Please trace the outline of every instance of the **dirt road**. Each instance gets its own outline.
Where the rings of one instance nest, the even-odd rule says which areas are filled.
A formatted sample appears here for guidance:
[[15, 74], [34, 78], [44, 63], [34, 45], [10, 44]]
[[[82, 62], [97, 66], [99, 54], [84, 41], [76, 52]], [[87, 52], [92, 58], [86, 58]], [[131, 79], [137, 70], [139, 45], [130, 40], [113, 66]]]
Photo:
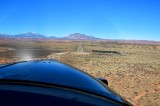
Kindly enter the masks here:
[[79, 43], [77, 48], [77, 52], [85, 52], [81, 43]]

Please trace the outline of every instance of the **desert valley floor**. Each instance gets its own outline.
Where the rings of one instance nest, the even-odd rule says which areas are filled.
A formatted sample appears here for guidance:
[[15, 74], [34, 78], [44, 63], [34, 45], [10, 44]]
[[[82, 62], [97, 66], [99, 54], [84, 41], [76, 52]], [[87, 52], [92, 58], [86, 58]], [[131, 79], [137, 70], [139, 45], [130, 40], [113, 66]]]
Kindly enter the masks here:
[[0, 64], [2, 64], [20, 61], [36, 59], [56, 59], [60, 61], [68, 64], [78, 68], [96, 77], [102, 77], [107, 79], [109, 83], [109, 86], [130, 102], [136, 106], [160, 106], [160, 100], [159, 102], [160, 94], [160, 44], [140, 44], [126, 43], [122, 43], [107, 41], [74, 41], [42, 40], [20, 40], [22, 39], [17, 40], [13, 39], [14, 40], [9, 40], [0, 40]]

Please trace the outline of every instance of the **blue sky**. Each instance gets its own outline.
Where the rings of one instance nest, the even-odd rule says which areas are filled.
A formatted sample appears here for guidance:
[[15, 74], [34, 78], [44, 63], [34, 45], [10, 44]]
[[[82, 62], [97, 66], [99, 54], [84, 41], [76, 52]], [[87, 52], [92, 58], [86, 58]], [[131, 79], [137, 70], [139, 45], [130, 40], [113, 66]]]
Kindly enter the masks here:
[[0, 0], [0, 33], [17, 34], [27, 32], [35, 32], [49, 36], [58, 36], [56, 37], [68, 36], [69, 34], [78, 32], [84, 34], [101, 38], [112, 39], [126, 39], [149, 40], [156, 40], [160, 41], [160, 0]]

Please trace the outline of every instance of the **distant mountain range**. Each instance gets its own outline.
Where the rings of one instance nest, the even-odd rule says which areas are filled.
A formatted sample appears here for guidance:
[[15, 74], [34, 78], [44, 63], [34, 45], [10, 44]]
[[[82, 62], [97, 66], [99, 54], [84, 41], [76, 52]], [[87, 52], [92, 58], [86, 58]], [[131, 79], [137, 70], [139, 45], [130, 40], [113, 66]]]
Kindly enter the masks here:
[[0, 38], [31, 38], [29, 39], [34, 38], [41, 38], [46, 39], [44, 38], [49, 39], [53, 39], [68, 40], [97, 40], [101, 38], [96, 38], [92, 36], [88, 36], [84, 34], [78, 33], [71, 34], [66, 37], [57, 37], [53, 36], [47, 37], [44, 35], [38, 33], [32, 32], [26, 32], [28, 33], [24, 33], [16, 35], [2, 34], [0, 32]]
[[13, 36], [8, 34], [4, 34], [0, 33], [0, 38], [4, 37], [8, 38], [9, 37], [13, 37]]
[[19, 35], [14, 35], [15, 37], [28, 38], [45, 38], [45, 36], [44, 35], [33, 32], [26, 32], [28, 33], [17, 34]]
[[87, 39], [91, 40], [94, 39], [92, 40], [96, 39], [100, 39], [101, 38], [96, 38], [92, 36], [88, 36], [84, 34], [78, 33], [73, 33], [75, 34], [71, 34], [66, 38], [71, 39], [79, 39], [83, 40], [81, 39], [85, 40], [89, 40]]
[[123, 43], [127, 43], [142, 44], [160, 44], [160, 41], [156, 41], [140, 40], [121, 40], [105, 39], [97, 38], [93, 36], [89, 36], [84, 34], [79, 33], [75, 33], [71, 34], [66, 37], [58, 37], [52, 36], [48, 37], [44, 35], [38, 33], [32, 32], [28, 32], [26, 33], [19, 34], [15, 35], [5, 34], [0, 33], [0, 39], [46, 39], [61, 40], [98, 40], [112, 42]]

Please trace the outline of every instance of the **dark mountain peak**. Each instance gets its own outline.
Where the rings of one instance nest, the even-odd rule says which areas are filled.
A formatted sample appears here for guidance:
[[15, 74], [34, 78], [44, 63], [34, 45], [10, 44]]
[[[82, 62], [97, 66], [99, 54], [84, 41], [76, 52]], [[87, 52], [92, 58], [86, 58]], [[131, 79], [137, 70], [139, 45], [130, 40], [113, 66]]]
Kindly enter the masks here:
[[84, 34], [78, 33], [75, 33], [71, 34], [66, 38], [71, 39], [77, 39], [78, 41], [78, 39], [82, 40], [82, 39], [86, 40], [91, 39], [97, 39], [95, 37], [86, 35]]
[[41, 34], [34, 32], [25, 32], [27, 33], [24, 33], [20, 34], [14, 36], [19, 37], [32, 38], [44, 38], [45, 36]]

